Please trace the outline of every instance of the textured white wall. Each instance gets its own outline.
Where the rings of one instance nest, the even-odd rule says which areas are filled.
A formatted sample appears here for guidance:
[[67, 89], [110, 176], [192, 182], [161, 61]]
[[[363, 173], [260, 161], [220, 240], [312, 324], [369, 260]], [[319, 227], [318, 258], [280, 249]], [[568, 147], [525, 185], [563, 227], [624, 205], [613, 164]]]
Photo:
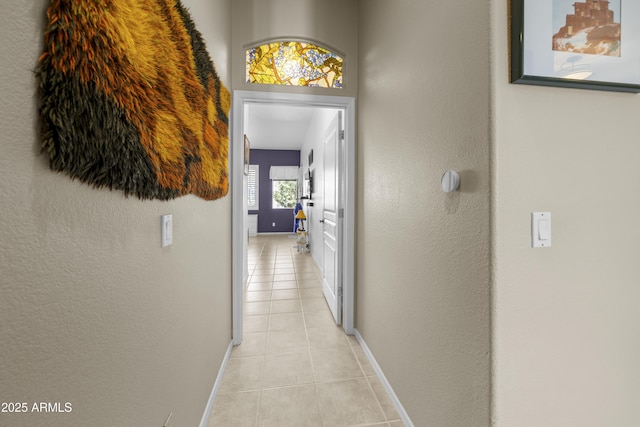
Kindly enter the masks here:
[[[233, 0], [233, 41], [232, 50], [233, 72], [233, 88], [243, 90], [275, 91], [291, 93], [312, 93], [337, 96], [355, 96], [357, 89], [358, 58], [357, 47], [358, 42], [357, 35], [357, 0]], [[344, 90], [330, 90], [319, 88], [305, 88], [271, 85], [253, 85], [246, 83], [245, 72], [245, 49], [262, 41], [288, 37], [309, 39], [320, 43], [343, 53], [345, 62], [344, 75]]]
[[[489, 246], [489, 21], [488, 2], [471, 1], [443, 2], [367, 0], [360, 2], [358, 121], [357, 314], [357, 326], [416, 426], [485, 426], [489, 424], [490, 391]], [[460, 172], [462, 181], [459, 193], [445, 194], [440, 187], [440, 176], [449, 168]]]
[[[508, 34], [506, 1], [492, 4], [494, 113], [493, 126], [495, 130], [493, 200], [495, 279], [494, 302], [494, 417], [496, 426], [578, 426], [587, 427], [640, 425], [640, 372], [638, 368], [640, 357], [640, 264], [638, 260], [640, 193], [639, 95], [632, 94], [508, 84]], [[530, 249], [530, 213], [537, 210], [552, 211], [553, 247], [544, 249]]]
[[[44, 14], [48, 1], [4, 0], [0, 5], [0, 110], [0, 218], [0, 400], [19, 402], [71, 402], [71, 414], [0, 414], [0, 426], [160, 426], [173, 410], [173, 425], [197, 426], [230, 339], [230, 196], [212, 203], [190, 196], [167, 202], [143, 201], [106, 190], [97, 190], [49, 170], [45, 157], [39, 154], [36, 83], [33, 72], [42, 49]], [[185, 6], [190, 7], [225, 84], [229, 86], [230, 0], [185, 0]], [[160, 249], [160, 214], [174, 214], [174, 245]]]

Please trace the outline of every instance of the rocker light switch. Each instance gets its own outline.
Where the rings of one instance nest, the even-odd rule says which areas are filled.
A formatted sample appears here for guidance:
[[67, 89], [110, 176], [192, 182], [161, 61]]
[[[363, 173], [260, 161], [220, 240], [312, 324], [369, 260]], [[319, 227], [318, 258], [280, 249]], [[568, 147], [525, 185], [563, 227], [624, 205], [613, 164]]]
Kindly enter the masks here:
[[532, 248], [551, 247], [551, 212], [532, 212]]
[[538, 220], [538, 238], [542, 241], [550, 240], [549, 239], [549, 224], [548, 220], [543, 218]]
[[161, 227], [162, 243], [162, 247], [166, 247], [172, 244], [172, 215], [171, 214], [167, 215], [161, 215]]

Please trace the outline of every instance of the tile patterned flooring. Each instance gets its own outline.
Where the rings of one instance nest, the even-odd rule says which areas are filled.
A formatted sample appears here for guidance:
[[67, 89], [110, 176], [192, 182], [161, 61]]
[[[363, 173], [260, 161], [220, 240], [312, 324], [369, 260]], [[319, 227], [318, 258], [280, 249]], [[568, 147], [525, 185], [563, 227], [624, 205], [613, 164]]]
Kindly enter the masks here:
[[313, 426], [324, 427], [357, 426], [400, 427], [404, 425], [356, 339], [343, 333], [342, 328], [336, 326], [322, 293], [320, 272], [309, 254], [297, 253], [294, 239], [286, 235], [263, 235], [249, 238], [249, 281], [245, 290], [243, 343], [233, 349], [208, 421], [208, 427], [291, 427]]

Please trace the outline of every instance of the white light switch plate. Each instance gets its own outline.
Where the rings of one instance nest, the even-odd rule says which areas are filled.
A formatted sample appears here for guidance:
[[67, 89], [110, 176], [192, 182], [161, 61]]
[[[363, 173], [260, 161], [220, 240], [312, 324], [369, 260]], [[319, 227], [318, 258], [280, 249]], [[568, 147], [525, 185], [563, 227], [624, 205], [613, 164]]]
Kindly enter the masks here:
[[551, 212], [533, 212], [531, 217], [532, 243], [532, 248], [551, 247]]
[[166, 215], [161, 215], [161, 223], [162, 247], [166, 247], [172, 244], [172, 214]]

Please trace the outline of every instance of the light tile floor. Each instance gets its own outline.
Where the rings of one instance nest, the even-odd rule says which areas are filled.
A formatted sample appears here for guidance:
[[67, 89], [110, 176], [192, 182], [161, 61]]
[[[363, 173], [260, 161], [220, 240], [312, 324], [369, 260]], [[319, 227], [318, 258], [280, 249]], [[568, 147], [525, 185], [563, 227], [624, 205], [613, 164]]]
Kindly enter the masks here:
[[403, 427], [402, 423], [392, 403], [355, 338], [345, 335], [343, 330], [335, 324], [322, 294], [320, 272], [309, 254], [298, 254], [293, 237], [268, 235], [249, 238], [249, 282], [245, 290], [243, 343], [233, 350], [208, 422], [208, 427], [283, 427], [322, 426], [327, 427], [354, 426]]

